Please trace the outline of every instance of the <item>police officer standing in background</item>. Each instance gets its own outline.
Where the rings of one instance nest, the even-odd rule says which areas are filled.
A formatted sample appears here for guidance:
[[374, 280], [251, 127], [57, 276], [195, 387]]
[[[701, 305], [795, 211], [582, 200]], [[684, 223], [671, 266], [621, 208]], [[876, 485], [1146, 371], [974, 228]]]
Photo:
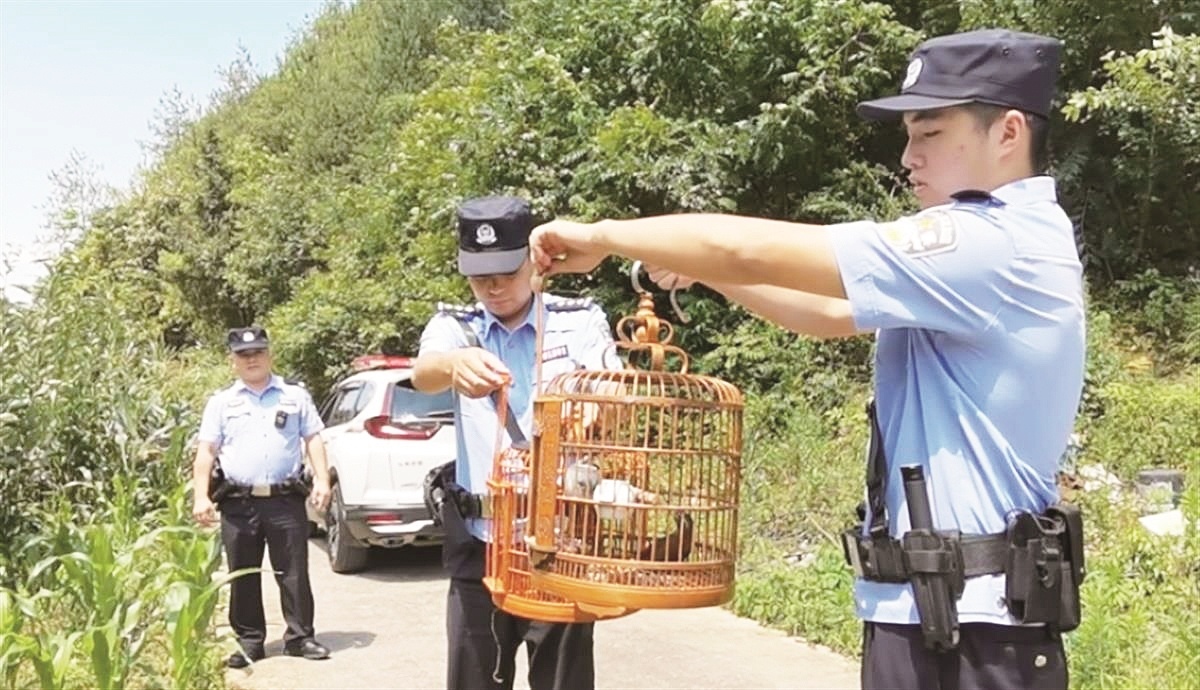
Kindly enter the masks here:
[[[453, 690], [513, 688], [516, 651], [523, 641], [528, 647], [530, 687], [534, 690], [589, 690], [594, 687], [593, 624], [557, 624], [531, 621], [497, 610], [483, 583], [486, 543], [490, 538], [486, 481], [492, 469], [499, 421], [495, 391], [507, 385], [510, 418], [519, 429], [507, 424], [505, 445], [530, 439], [534, 390], [537, 317], [531, 283], [532, 267], [528, 257], [528, 239], [533, 223], [528, 203], [514, 197], [486, 197], [465, 201], [458, 210], [459, 271], [466, 276], [478, 304], [470, 307], [441, 307], [424, 329], [412, 379], [415, 388], [428, 394], [453, 389], [458, 452], [454, 475], [443, 510], [446, 538], [442, 554], [450, 579], [447, 613], [448, 657], [447, 687]], [[590, 301], [544, 296], [543, 380], [577, 368], [620, 368], [605, 313]]]
[[866, 518], [846, 539], [847, 557], [856, 568], [855, 609], [864, 622], [864, 688], [1066, 688], [1068, 675], [1060, 632], [1078, 624], [1078, 585], [1083, 572], [1078, 513], [1057, 505], [1056, 467], [1072, 429], [1081, 394], [1085, 344], [1081, 269], [1069, 219], [1057, 202], [1054, 179], [1039, 174], [1060, 57], [1059, 40], [997, 29], [937, 37], [920, 44], [911, 58], [899, 95], [859, 104], [859, 114], [869, 119], [901, 119], [908, 139], [901, 161], [922, 211], [892, 222], [861, 221], [824, 227], [730, 215], [692, 214], [586, 224], [558, 221], [539, 227], [531, 237], [532, 256], [540, 273], [587, 272], [612, 253], [659, 266], [651, 275], [666, 285], [698, 279], [785, 328], [820, 338], [877, 332], [873, 446]]
[[[231, 364], [239, 380], [213, 395], [206, 404], [199, 434], [199, 445], [194, 465], [194, 518], [204, 525], [213, 524], [218, 506], [221, 514], [221, 533], [229, 571], [261, 567], [265, 544], [280, 590], [281, 606], [287, 627], [283, 637], [285, 654], [312, 659], [326, 659], [330, 652], [313, 638], [314, 606], [308, 571], [308, 525], [304, 501], [308, 490], [301, 478], [303, 456], [301, 439], [307, 448], [313, 473], [310, 501], [324, 511], [331, 496], [325, 449], [318, 433], [324, 427], [308, 391], [273, 374], [267, 331], [253, 326], [228, 331]], [[228, 620], [242, 648], [228, 659], [227, 666], [239, 669], [263, 658], [266, 631], [260, 573], [254, 572], [232, 580]], [[210, 480], [218, 455], [223, 476], [215, 505], [210, 496]]]

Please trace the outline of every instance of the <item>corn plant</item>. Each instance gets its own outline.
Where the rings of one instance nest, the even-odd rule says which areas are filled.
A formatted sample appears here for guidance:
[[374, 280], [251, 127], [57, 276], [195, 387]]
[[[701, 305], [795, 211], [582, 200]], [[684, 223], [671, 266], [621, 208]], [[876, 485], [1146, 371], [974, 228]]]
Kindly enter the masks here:
[[212, 577], [221, 561], [221, 543], [213, 539], [195, 538], [191, 540], [180, 539], [172, 540], [175, 567], [178, 571], [178, 578], [169, 584], [163, 603], [167, 618], [167, 643], [170, 660], [170, 679], [174, 688], [192, 688], [203, 677], [204, 663], [209, 658], [204, 652], [205, 643], [212, 640], [212, 616], [215, 612], [222, 588], [236, 577], [263, 570], [258, 568], [245, 568], [216, 578]]
[[24, 620], [23, 615], [19, 609], [20, 603], [16, 595], [6, 590], [0, 590], [0, 678], [3, 682], [5, 687], [14, 687], [17, 668], [17, 664], [27, 648], [27, 639], [21, 634]]
[[31, 639], [28, 656], [37, 675], [42, 690], [64, 688], [69, 673], [72, 669], [72, 656], [82, 632], [76, 631], [56, 630], [52, 632], [41, 631]]

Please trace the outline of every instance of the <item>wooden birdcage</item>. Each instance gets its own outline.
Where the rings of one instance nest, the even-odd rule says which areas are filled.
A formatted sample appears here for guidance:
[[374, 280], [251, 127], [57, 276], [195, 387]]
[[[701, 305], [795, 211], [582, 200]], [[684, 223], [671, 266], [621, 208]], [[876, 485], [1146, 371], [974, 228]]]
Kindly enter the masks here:
[[[487, 482], [492, 509], [492, 538], [487, 547], [484, 583], [497, 607], [509, 613], [534, 620], [565, 623], [590, 622], [627, 615], [635, 610], [623, 606], [609, 607], [570, 601], [553, 593], [538, 589], [532, 584], [527, 545], [527, 528], [530, 509], [530, 478], [531, 454], [526, 443], [505, 448], [496, 454], [492, 473]], [[502, 393], [498, 402], [499, 428], [504, 429], [507, 407], [506, 396]]]
[[673, 328], [654, 314], [652, 297], [641, 291], [637, 313], [619, 322], [617, 347], [625, 352], [631, 366], [622, 370], [579, 370], [556, 376], [535, 400], [534, 436], [530, 460], [532, 508], [526, 523], [530, 585], [538, 591], [590, 606], [641, 608], [690, 608], [723, 604], [733, 596], [741, 458], [743, 397], [736, 387], [716, 378], [687, 374], [688, 355], [671, 343]]

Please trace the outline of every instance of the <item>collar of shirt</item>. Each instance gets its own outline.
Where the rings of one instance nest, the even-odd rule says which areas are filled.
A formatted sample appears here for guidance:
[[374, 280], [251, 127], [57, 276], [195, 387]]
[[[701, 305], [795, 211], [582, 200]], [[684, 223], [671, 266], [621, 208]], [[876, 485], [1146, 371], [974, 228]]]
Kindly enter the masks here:
[[[525, 327], [529, 327], [532, 331], [536, 329], [535, 314], [534, 306], [532, 303], [523, 322], [512, 329], [507, 328], [499, 319], [480, 304], [482, 315], [483, 336], [486, 337], [492, 333], [494, 328], [499, 328], [510, 333], [515, 332]], [[543, 302], [543, 311], [547, 310]]]
[[282, 391], [282, 381], [278, 375], [272, 374], [268, 381], [266, 386], [262, 390], [257, 392], [249, 388], [241, 378], [237, 379], [234, 384], [234, 392], [238, 394], [244, 391], [249, 392], [260, 397], [273, 388]]
[[1057, 198], [1055, 181], [1052, 177], [1043, 175], [1020, 179], [1001, 186], [991, 191], [991, 195], [1005, 204], [1027, 204], [1045, 201], [1056, 202]]

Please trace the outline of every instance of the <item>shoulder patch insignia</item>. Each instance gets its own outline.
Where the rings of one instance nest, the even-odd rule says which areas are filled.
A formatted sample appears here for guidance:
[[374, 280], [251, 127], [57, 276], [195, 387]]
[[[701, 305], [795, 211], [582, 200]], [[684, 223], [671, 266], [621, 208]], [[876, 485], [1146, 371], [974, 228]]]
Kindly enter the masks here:
[[470, 305], [460, 305], [438, 302], [436, 308], [436, 313], [446, 314], [455, 318], [465, 318], [475, 316], [482, 314], [482, 310], [478, 304]]
[[589, 309], [594, 305], [594, 301], [589, 297], [582, 297], [580, 298], [569, 298], [547, 303], [545, 308], [549, 311], [556, 312], [576, 311]]
[[953, 251], [958, 247], [957, 225], [951, 215], [944, 211], [933, 211], [928, 213], [902, 218], [893, 222], [879, 224], [878, 231], [883, 240], [901, 252], [915, 258]]

